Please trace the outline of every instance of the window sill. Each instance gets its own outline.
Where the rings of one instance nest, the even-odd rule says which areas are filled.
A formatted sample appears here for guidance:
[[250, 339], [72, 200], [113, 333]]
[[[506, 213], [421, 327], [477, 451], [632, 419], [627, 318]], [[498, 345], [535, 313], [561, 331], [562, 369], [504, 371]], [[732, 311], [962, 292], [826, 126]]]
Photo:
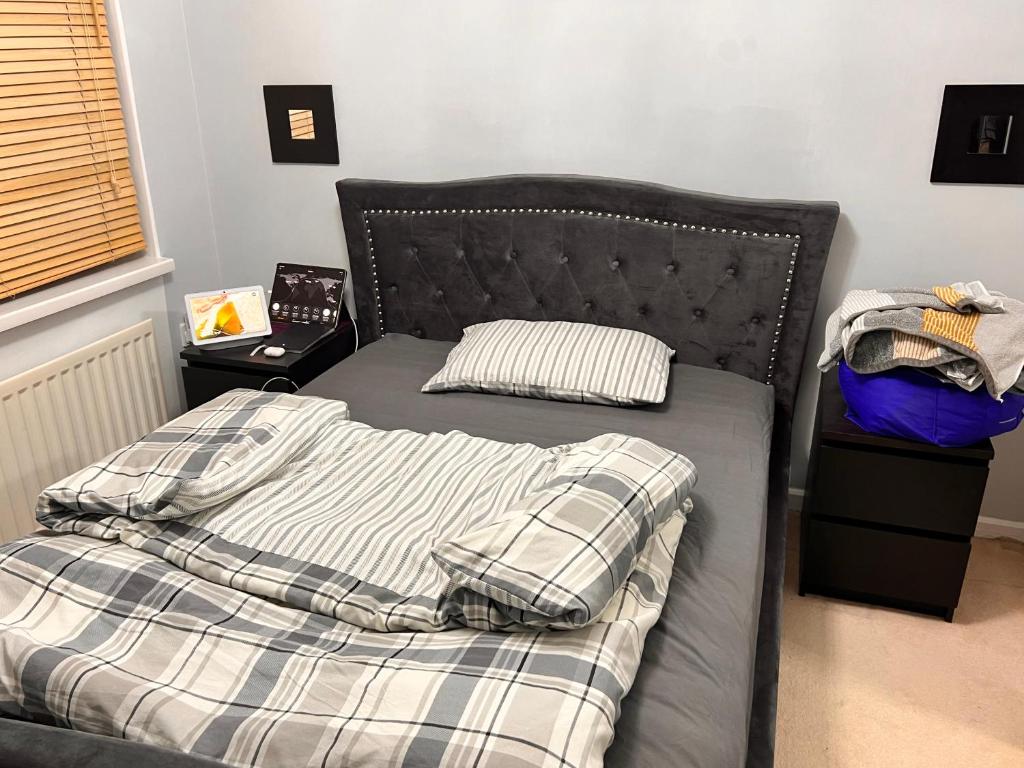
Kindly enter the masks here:
[[42, 289], [0, 304], [0, 332], [12, 329], [130, 287], [172, 272], [174, 268], [174, 260], [159, 256], [146, 255], [139, 257], [131, 258], [51, 287]]

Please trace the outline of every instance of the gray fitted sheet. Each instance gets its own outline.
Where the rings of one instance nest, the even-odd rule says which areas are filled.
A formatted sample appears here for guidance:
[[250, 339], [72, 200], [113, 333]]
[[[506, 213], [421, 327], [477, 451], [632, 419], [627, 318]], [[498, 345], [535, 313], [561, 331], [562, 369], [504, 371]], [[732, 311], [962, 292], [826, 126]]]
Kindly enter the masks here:
[[687, 455], [697, 466], [699, 477], [693, 498], [694, 506], [678, 550], [672, 583], [662, 618], [648, 636], [639, 674], [623, 705], [615, 739], [605, 759], [608, 768], [726, 768], [745, 764], [763, 568], [773, 397], [771, 388], [730, 372], [674, 364], [664, 404], [631, 409], [472, 393], [421, 394], [420, 386], [441, 367], [453, 344], [391, 334], [359, 351], [303, 388], [302, 393], [348, 401], [353, 419], [384, 429], [406, 428], [424, 432], [457, 429], [491, 439], [547, 446], [581, 440], [612, 431], [640, 436]]

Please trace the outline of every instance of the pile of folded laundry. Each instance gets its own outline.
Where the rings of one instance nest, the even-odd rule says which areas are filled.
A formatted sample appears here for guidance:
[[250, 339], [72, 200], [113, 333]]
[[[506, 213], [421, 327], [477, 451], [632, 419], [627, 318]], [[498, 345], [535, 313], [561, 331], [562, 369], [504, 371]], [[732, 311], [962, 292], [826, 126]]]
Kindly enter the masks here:
[[866, 431], [949, 446], [964, 446], [1016, 428], [1024, 417], [1024, 303], [988, 289], [979, 281], [923, 289], [851, 290], [827, 321], [825, 349], [817, 365], [824, 372], [839, 363], [839, 380], [848, 408], [847, 417]]

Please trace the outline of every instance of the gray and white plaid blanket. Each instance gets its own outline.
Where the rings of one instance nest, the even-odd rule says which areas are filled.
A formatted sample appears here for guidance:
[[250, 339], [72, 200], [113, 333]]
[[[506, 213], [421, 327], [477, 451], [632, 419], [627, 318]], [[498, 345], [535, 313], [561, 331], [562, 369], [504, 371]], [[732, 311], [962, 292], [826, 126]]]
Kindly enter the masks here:
[[[467, 532], [499, 522], [494, 512], [557, 485], [558, 468], [574, 448], [549, 449], [493, 443], [457, 433], [447, 436], [386, 433], [349, 421], [344, 403], [259, 393], [231, 393], [47, 491], [39, 505], [40, 520], [69, 535], [37, 535], [0, 547], [0, 712], [203, 754], [237, 765], [381, 766], [385, 765], [596, 766], [612, 738], [618, 706], [636, 674], [645, 636], [660, 614], [689, 503], [655, 521], [657, 503], [628, 516], [650, 536], [632, 559], [633, 567], [587, 625], [567, 631], [498, 632], [456, 627], [455, 615], [415, 601], [433, 594], [441, 568], [429, 566], [437, 532]], [[524, 630], [492, 604], [484, 613], [496, 628]], [[634, 451], [627, 440], [619, 448], [633, 459], [654, 455]], [[671, 462], [655, 472], [682, 471], [683, 463]]]

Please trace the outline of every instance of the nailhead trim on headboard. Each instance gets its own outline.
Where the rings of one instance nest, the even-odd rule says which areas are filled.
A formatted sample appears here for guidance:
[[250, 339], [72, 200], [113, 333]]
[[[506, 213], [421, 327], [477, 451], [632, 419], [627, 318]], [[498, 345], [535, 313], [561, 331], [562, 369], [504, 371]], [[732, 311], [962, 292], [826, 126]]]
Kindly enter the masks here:
[[374, 296], [377, 310], [377, 331], [382, 337], [385, 332], [373, 238], [369, 215], [453, 215], [476, 214], [513, 214], [520, 213], [543, 214], [581, 215], [619, 219], [658, 226], [705, 232], [711, 234], [759, 238], [778, 238], [791, 239], [793, 243], [788, 271], [771, 348], [765, 383], [771, 384], [773, 376], [777, 350], [781, 336], [801, 238], [799, 234], [759, 232], [682, 223], [668, 220], [662, 220], [617, 213], [585, 210], [545, 208], [523, 208], [447, 209], [369, 209], [363, 211], [362, 216], [368, 247], [372, 275]]

